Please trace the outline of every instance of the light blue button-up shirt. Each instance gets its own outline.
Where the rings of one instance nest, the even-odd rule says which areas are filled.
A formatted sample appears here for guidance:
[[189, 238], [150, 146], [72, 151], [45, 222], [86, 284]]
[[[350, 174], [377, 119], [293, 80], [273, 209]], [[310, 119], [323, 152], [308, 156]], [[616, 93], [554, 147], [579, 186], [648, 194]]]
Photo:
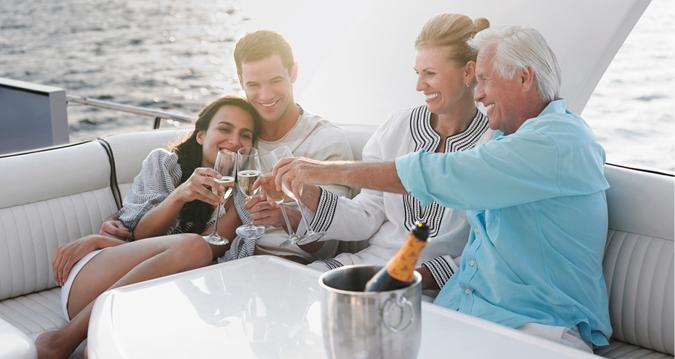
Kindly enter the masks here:
[[436, 304], [515, 328], [531, 323], [578, 328], [584, 340], [595, 345], [606, 345], [611, 334], [607, 292], [602, 266], [608, 221], [605, 191], [609, 186], [604, 176], [604, 152], [583, 119], [566, 110], [565, 100], [552, 101], [536, 118], [527, 120], [514, 134], [498, 136], [490, 142], [468, 151], [438, 154], [421, 151], [398, 158], [396, 162], [397, 173], [407, 191], [424, 203], [435, 201], [448, 207], [465, 208], [472, 231], [462, 256], [459, 271], [449, 280], [435, 300]]

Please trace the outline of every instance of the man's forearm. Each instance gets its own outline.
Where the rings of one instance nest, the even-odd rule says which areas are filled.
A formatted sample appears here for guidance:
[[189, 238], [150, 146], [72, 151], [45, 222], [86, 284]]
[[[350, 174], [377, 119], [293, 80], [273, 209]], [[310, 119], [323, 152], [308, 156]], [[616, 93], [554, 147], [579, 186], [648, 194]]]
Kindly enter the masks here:
[[331, 171], [326, 172], [327, 177], [325, 183], [337, 184], [360, 188], [365, 188], [387, 192], [398, 193], [404, 193], [406, 192], [397, 174], [394, 162], [372, 162], [350, 161], [334, 162], [330, 167]]

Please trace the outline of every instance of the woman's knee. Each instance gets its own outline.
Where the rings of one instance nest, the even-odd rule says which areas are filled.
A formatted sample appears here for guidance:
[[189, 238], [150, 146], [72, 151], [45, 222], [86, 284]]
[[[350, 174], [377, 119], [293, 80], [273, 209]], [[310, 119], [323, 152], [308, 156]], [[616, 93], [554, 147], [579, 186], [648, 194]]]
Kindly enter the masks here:
[[174, 256], [179, 263], [183, 264], [185, 270], [197, 268], [205, 266], [211, 263], [212, 259], [212, 252], [210, 247], [201, 235], [187, 233], [185, 234], [181, 234], [175, 241], [175, 245], [172, 249]]

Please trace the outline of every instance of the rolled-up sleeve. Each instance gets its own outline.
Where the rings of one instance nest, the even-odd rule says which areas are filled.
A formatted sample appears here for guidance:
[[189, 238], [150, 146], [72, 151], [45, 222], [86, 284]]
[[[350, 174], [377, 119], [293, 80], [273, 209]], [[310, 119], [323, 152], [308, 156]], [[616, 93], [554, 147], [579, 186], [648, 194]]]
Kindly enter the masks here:
[[[176, 154], [162, 149], [157, 149], [150, 153], [143, 162], [141, 172], [135, 177], [131, 188], [125, 197], [123, 202], [123, 206], [119, 214], [119, 218], [126, 227], [133, 231], [140, 220], [147, 212], [162, 202], [175, 188], [175, 183], [180, 183], [181, 173], [180, 167], [178, 164], [178, 158]], [[177, 224], [177, 220], [173, 220], [172, 228]]]
[[569, 152], [590, 150], [585, 148], [568, 149], [561, 155], [554, 141], [544, 135], [538, 133], [504, 136], [468, 151], [448, 153], [430, 153], [421, 151], [400, 157], [396, 161], [397, 174], [406, 190], [425, 205], [435, 201], [447, 207], [471, 209], [488, 209], [501, 208], [555, 197], [561, 195], [580, 195], [602, 190], [590, 182], [584, 183], [583, 176], [575, 176], [582, 178], [573, 186], [559, 182], [561, 171], [580, 171], [585, 172], [585, 168], [567, 168], [561, 156], [570, 156], [575, 154]]

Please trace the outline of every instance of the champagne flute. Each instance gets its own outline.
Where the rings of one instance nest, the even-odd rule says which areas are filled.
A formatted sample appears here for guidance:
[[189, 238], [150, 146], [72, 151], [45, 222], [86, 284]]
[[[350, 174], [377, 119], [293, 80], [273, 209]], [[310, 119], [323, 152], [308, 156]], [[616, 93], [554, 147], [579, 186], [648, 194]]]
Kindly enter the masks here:
[[[285, 195], [295, 201], [296, 204], [301, 215], [301, 220], [305, 226], [306, 230], [304, 235], [295, 234], [294, 238], [289, 238], [293, 244], [300, 244], [298, 245], [307, 244], [316, 241], [324, 235], [324, 232], [315, 232], [310, 226], [306, 218], [304, 205], [299, 201], [293, 192], [292, 193], [282, 180], [282, 190]], [[292, 158], [293, 155], [288, 147], [282, 146], [273, 151], [278, 161], [285, 158]]]
[[[215, 179], [216, 182], [225, 185], [225, 189], [223, 193], [223, 204], [229, 198], [232, 192], [235, 180], [236, 166], [236, 162], [237, 158], [236, 153], [226, 150], [218, 150], [214, 166], [214, 170], [220, 174], [220, 177]], [[218, 221], [219, 221], [221, 205], [218, 205], [216, 211], [216, 217], [214, 227], [211, 234], [203, 237], [208, 243], [216, 245], [224, 245], [229, 243], [229, 240], [220, 236], [217, 232]], [[217, 195], [221, 195], [215, 186], [211, 190]]]
[[[236, 181], [239, 188], [246, 198], [247, 201], [251, 199], [254, 194], [254, 184], [261, 174], [261, 167], [258, 152], [255, 148], [241, 148], [237, 153], [237, 177]], [[257, 226], [250, 222], [249, 223], [238, 227], [236, 230], [237, 235], [245, 239], [260, 238], [265, 232], [264, 226]]]
[[261, 162], [263, 172], [260, 178], [260, 185], [267, 196], [280, 206], [281, 212], [287, 228], [287, 232], [289, 236], [287, 241], [286, 241], [281, 244], [296, 243], [301, 237], [294, 232], [285, 208], [284, 201], [284, 193], [281, 191], [277, 191], [272, 173], [274, 167], [279, 160], [282, 159], [286, 152], [291, 153], [287, 146], [283, 146], [259, 157]]

